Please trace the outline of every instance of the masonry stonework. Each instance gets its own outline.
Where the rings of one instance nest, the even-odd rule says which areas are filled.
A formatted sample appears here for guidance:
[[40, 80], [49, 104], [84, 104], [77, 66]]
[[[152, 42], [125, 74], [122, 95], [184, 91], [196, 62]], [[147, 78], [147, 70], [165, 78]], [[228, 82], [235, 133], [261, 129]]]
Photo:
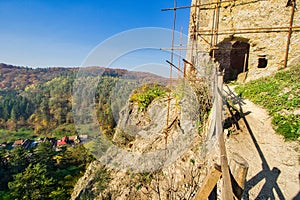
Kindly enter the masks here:
[[[198, 60], [207, 53], [219, 63], [221, 69], [225, 69], [225, 74], [227, 71], [227, 78], [234, 81], [238, 74], [244, 71], [249, 71], [248, 74], [249, 79], [254, 78], [269, 71], [276, 70], [284, 66], [284, 62], [288, 35], [288, 29], [290, 22], [292, 7], [286, 7], [288, 0], [235, 0], [229, 1], [215, 0], [192, 0], [191, 13], [189, 31], [189, 50], [187, 54], [187, 59], [194, 63], [195, 67], [201, 67]], [[300, 62], [300, 31], [299, 33], [300, 19], [299, 10], [296, 9], [294, 15], [293, 28], [289, 50], [288, 65], [292, 65]], [[219, 1], [220, 5], [215, 3]], [[213, 34], [215, 29], [216, 34]]]

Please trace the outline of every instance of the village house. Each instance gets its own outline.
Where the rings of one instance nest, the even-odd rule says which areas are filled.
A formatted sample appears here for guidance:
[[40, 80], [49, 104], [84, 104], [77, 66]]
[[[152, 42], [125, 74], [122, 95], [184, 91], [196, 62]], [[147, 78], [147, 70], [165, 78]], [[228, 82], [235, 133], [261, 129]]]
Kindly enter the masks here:
[[1, 144], [0, 147], [1, 148], [6, 148], [7, 147], [7, 143], [5, 142]]
[[14, 147], [17, 146], [22, 145], [23, 141], [24, 140], [17, 140], [15, 141], [14, 142], [12, 146]]
[[[46, 138], [40, 138], [36, 141], [33, 141], [29, 139], [24, 140], [20, 139], [13, 142], [12, 147], [21, 146], [22, 146], [26, 149], [33, 148], [37, 146], [38, 146], [38, 144], [45, 142], [50, 142], [52, 146], [56, 146], [58, 147], [66, 145], [76, 145], [82, 143], [83, 141], [87, 141], [88, 137], [87, 135], [83, 135], [77, 136], [79, 135], [75, 135], [73, 136], [65, 136], [58, 140], [57, 140], [54, 138], [44, 137]], [[0, 146], [0, 148], [5, 148], [7, 147], [7, 143], [2, 143]]]
[[21, 146], [25, 147], [24, 148], [24, 149], [28, 149], [30, 146], [32, 142], [31, 140], [27, 139], [25, 140], [17, 140], [13, 143], [12, 147]]
[[84, 143], [88, 141], [88, 135], [79, 135], [79, 140], [80, 138], [81, 143]]
[[43, 142], [47, 142], [47, 141], [51, 143], [53, 147], [56, 143], [56, 139], [52, 138], [45, 137], [42, 141]]
[[57, 141], [56, 145], [59, 146], [61, 146], [69, 144], [69, 140], [68, 136], [64, 136], [62, 139], [58, 140]]
[[72, 144], [79, 144], [81, 141], [78, 135], [74, 135], [76, 136], [69, 136], [69, 142]]

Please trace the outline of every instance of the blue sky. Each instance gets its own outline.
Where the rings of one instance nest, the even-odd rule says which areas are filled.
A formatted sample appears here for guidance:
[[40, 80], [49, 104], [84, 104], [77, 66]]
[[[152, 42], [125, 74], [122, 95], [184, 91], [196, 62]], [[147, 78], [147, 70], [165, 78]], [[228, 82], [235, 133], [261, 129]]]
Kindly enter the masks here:
[[[151, 27], [172, 28], [173, 18], [173, 11], [161, 12], [162, 8], [173, 7], [174, 0], [154, 0], [150, 1], [142, 0], [124, 0], [120, 1], [106, 0], [0, 0], [0, 63], [12, 64], [21, 66], [38, 67], [65, 66], [80, 66], [95, 47], [105, 40], [121, 32], [136, 28]], [[177, 31], [183, 26], [183, 33], [187, 33], [189, 14], [189, 9], [177, 10]], [[177, 0], [178, 6], [189, 5], [191, 0]]]

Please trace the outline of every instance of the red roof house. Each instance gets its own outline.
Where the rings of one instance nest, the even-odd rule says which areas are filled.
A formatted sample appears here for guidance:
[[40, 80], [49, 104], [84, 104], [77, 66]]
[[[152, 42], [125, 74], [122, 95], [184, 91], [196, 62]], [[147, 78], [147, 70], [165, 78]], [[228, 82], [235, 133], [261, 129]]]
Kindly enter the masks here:
[[24, 144], [23, 143], [23, 140], [17, 140], [13, 143], [13, 147], [20, 145]]
[[67, 136], [64, 136], [62, 139], [57, 141], [57, 146], [65, 145], [69, 143], [69, 140]]

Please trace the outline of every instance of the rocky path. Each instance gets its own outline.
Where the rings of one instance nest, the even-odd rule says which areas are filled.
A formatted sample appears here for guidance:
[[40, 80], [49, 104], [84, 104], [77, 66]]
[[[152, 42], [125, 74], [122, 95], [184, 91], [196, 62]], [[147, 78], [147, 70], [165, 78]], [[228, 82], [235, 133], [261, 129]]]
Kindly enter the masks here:
[[299, 160], [299, 153], [300, 147], [299, 142], [285, 142], [283, 137], [275, 133], [272, 127], [271, 119], [266, 110], [258, 106], [247, 100], [242, 100], [235, 96], [231, 89], [227, 87], [227, 93], [234, 102], [236, 107], [242, 110], [246, 117], [239, 120], [239, 124], [242, 130], [235, 134], [230, 135], [227, 140], [227, 147], [229, 158], [231, 153], [235, 152], [242, 156], [249, 164], [249, 169], [247, 177], [247, 181], [243, 199], [281, 199], [300, 199], [299, 175], [300, 171]]

